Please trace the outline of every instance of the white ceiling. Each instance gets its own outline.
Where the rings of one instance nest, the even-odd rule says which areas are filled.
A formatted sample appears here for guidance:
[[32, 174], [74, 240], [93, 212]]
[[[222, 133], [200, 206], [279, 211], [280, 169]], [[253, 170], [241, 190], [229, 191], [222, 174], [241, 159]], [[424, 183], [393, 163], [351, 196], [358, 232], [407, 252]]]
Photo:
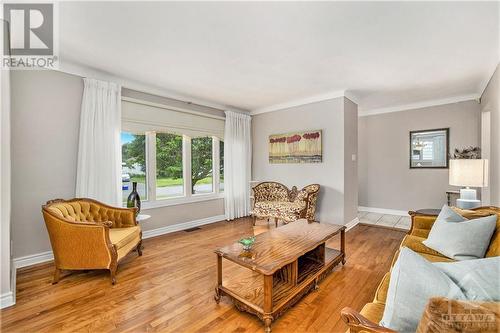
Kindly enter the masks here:
[[271, 3], [253, 2], [141, 2], [62, 2], [60, 6], [60, 61], [80, 64], [171, 92], [219, 104], [257, 111], [298, 100], [330, 96], [347, 91], [363, 110], [386, 108], [435, 100], [480, 94], [499, 61], [499, 2], [493, 2], [348, 2], [275, 2]]

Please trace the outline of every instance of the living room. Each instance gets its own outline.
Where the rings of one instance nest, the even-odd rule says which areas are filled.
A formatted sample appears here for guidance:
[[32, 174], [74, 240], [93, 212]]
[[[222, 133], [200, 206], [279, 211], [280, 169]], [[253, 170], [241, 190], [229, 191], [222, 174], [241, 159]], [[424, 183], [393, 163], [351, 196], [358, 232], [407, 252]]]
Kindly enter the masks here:
[[11, 1], [2, 3], [1, 138], [1, 313], [1, 332], [63, 331], [118, 332], [166, 331], [191, 332], [249, 331], [350, 332], [497, 332], [500, 328], [500, 113], [499, 108], [500, 2], [185, 2], [93, 1], [28, 3]]

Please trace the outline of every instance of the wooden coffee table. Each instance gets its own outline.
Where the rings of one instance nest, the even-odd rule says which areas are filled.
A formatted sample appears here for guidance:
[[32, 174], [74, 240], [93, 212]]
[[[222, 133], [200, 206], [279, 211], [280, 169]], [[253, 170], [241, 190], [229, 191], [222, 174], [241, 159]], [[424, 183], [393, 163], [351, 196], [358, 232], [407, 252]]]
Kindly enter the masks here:
[[[271, 323], [312, 289], [318, 289], [318, 283], [340, 263], [345, 264], [345, 226], [299, 220], [258, 235], [251, 251], [247, 252], [243, 251], [241, 244], [236, 243], [216, 250], [217, 258], [217, 286], [215, 290], [215, 301], [219, 303], [221, 296], [225, 295], [230, 297], [238, 309], [257, 315], [264, 323], [266, 332], [271, 332]], [[239, 274], [227, 274], [223, 282], [223, 271], [222, 266], [223, 258], [245, 268], [240, 270]], [[326, 241], [340, 232], [340, 250], [325, 247]]]

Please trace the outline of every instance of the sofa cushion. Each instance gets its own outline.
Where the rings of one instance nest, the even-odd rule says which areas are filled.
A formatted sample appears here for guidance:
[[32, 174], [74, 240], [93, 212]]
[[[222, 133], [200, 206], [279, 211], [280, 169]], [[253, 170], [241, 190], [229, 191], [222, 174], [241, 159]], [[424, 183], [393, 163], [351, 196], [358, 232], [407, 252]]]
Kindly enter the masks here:
[[391, 272], [384, 313], [379, 325], [390, 328], [399, 332], [415, 332], [427, 302], [431, 297], [442, 296], [460, 299], [466, 298], [459, 287], [444, 273], [437, 267], [415, 252], [407, 248], [401, 248], [399, 257]]
[[387, 272], [382, 279], [379, 285], [375, 294], [374, 301], [376, 303], [380, 303], [384, 304], [386, 303], [387, 293], [390, 281], [390, 272]]
[[448, 263], [432, 263], [437, 267], [443, 271], [447, 275], [460, 287], [468, 300], [479, 301], [500, 301], [500, 257], [493, 257], [489, 258], [463, 261]]
[[[387, 293], [390, 281], [390, 271], [385, 274], [380, 283], [375, 294], [374, 302], [379, 303], [385, 304], [387, 297]], [[437, 263], [442, 262], [454, 262], [454, 260], [440, 255], [435, 255], [423, 253], [418, 253], [422, 256], [429, 261]], [[399, 251], [397, 251], [395, 257], [394, 262], [396, 262]]]
[[424, 245], [450, 258], [461, 260], [475, 259], [484, 257], [489, 246], [493, 234], [495, 230], [497, 219], [497, 215], [492, 215], [471, 220], [466, 219], [445, 204], [431, 230], [428, 238], [422, 242]]
[[304, 201], [287, 202], [269, 201], [256, 202], [253, 209], [252, 214], [259, 217], [273, 217], [289, 222], [297, 220], [299, 217], [300, 212], [306, 208], [306, 202]]
[[140, 234], [141, 230], [140, 226], [133, 226], [135, 227], [119, 228], [113, 228], [109, 229], [109, 234], [111, 242], [116, 248], [118, 250], [137, 238]]
[[436, 256], [442, 256], [440, 253], [424, 245], [423, 242], [426, 238], [410, 235], [406, 235], [403, 239], [403, 240], [400, 247], [407, 247], [414, 251], [422, 254], [423, 253], [430, 254]]
[[[424, 253], [419, 253], [420, 255], [426, 259], [431, 262], [453, 262], [456, 260], [448, 258], [441, 255], [435, 255]], [[395, 264], [399, 256], [400, 251], [398, 249], [395, 254], [393, 258], [393, 260], [391, 264], [391, 268]]]
[[385, 305], [381, 303], [368, 303], [367, 302], [360, 312], [361, 315], [373, 322], [378, 323], [382, 318], [384, 311]]
[[478, 210], [468, 210], [462, 209], [455, 207], [451, 207], [454, 211], [458, 213], [464, 217], [468, 219], [473, 219], [495, 214], [497, 215], [497, 219], [495, 231], [492, 237], [487, 251], [484, 257], [489, 257], [500, 256], [500, 213], [497, 208], [491, 207], [485, 207]]
[[456, 260], [449, 258], [445, 257], [441, 255], [434, 255], [423, 253], [419, 253], [422, 257], [431, 262], [453, 262]]

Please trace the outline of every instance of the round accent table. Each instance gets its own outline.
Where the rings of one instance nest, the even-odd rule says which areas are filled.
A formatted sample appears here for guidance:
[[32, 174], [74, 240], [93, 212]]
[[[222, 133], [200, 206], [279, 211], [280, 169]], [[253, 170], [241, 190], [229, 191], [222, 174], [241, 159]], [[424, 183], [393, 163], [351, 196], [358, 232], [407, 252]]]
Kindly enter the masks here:
[[[139, 223], [147, 220], [151, 218], [151, 215], [143, 214], [139, 214], [136, 216], [136, 220], [138, 224], [141, 224]], [[144, 249], [144, 245], [141, 245], [141, 249]]]
[[144, 221], [145, 221], [151, 218], [151, 215], [143, 214], [138, 214], [136, 218], [136, 220], [138, 223]]
[[419, 209], [421, 210], [417, 210], [416, 213], [419, 214], [433, 216], [438, 216], [441, 210], [442, 209]]

